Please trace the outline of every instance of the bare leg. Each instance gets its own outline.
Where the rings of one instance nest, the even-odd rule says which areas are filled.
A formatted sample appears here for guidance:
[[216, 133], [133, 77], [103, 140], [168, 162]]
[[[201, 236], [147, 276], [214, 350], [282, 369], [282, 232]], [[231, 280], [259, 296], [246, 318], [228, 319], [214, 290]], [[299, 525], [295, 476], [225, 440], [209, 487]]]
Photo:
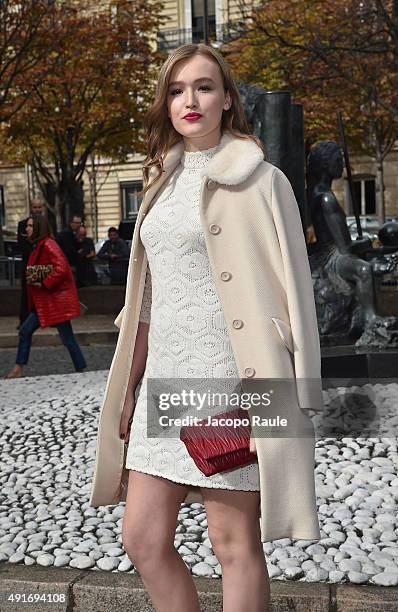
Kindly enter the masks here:
[[130, 559], [138, 570], [157, 612], [200, 612], [198, 596], [193, 579], [187, 567], [174, 546], [174, 538], [178, 514], [181, 504], [185, 497], [187, 488], [185, 485], [173, 482], [164, 478], [130, 470], [122, 533], [123, 545]]
[[223, 612], [267, 612], [270, 608], [270, 591], [269, 578], [262, 545], [259, 521], [259, 492], [253, 491], [236, 491], [207, 488], [201, 488], [207, 515], [209, 539], [222, 568], [223, 594]]
[[40, 323], [36, 311], [32, 310], [21, 325], [18, 334], [19, 340], [15, 366], [12, 369], [5, 378], [18, 378], [22, 376], [22, 371], [23, 365], [27, 365], [30, 352], [32, 337], [35, 331], [40, 327]]
[[18, 378], [23, 376], [23, 370], [22, 365], [16, 364], [15, 364], [12, 370], [4, 377], [5, 379]]

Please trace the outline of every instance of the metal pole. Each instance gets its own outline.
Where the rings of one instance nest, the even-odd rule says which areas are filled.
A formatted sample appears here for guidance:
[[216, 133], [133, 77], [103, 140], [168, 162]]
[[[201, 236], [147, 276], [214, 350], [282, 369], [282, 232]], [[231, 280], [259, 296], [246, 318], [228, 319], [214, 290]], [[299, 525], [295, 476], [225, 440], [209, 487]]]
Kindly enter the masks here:
[[205, 44], [209, 45], [209, 34], [208, 13], [208, 1], [204, 0], [203, 9], [203, 13], [204, 33], [204, 40]]
[[353, 186], [352, 174], [351, 173], [351, 168], [346, 140], [344, 127], [342, 115], [341, 111], [337, 111], [336, 115], [337, 115], [338, 126], [340, 135], [341, 143], [343, 150], [345, 163], [350, 196], [352, 206], [356, 222], [358, 237], [359, 238], [363, 237], [361, 225], [360, 214], [360, 208], [356, 198]]
[[302, 223], [305, 232], [308, 224], [308, 212], [305, 194], [305, 156], [304, 133], [304, 122], [303, 105], [298, 103], [291, 103], [291, 117], [292, 133], [290, 161], [290, 178], [295, 195], [299, 206]]

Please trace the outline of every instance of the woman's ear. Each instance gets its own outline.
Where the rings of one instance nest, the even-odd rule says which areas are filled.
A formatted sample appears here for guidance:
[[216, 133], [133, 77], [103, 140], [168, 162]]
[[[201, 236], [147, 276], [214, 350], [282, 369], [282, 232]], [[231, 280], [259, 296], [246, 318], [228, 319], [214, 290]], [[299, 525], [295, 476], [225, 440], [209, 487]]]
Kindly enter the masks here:
[[224, 110], [229, 110], [232, 104], [231, 97], [229, 92], [227, 92], [226, 97], [224, 104]]

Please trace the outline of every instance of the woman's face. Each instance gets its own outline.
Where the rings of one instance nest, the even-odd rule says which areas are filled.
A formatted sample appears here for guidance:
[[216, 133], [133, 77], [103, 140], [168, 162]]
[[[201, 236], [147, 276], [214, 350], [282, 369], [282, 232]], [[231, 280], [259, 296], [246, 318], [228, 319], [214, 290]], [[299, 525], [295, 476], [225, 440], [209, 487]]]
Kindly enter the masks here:
[[[192, 57], [180, 61], [173, 67], [170, 77], [167, 95], [167, 102], [168, 114], [175, 129], [184, 137], [186, 150], [193, 150], [209, 148], [218, 144], [221, 135], [220, 131], [222, 112], [230, 107], [231, 103], [230, 94], [224, 92], [221, 72], [217, 63], [206, 56], [198, 54]], [[199, 115], [194, 121], [184, 118], [188, 113], [195, 113]]]
[[28, 218], [26, 225], [26, 233], [28, 238], [30, 238], [32, 236], [33, 230], [33, 220], [32, 218]]

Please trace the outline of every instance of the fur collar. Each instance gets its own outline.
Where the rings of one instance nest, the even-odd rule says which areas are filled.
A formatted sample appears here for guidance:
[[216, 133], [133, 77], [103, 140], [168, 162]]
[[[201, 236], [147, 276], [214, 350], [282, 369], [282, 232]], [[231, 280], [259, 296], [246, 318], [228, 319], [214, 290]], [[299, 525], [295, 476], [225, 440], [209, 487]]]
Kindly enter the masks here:
[[[209, 178], [221, 184], [232, 185], [236, 185], [246, 180], [252, 173], [264, 158], [263, 152], [253, 140], [239, 138], [234, 135], [228, 130], [222, 134], [217, 150], [205, 168], [201, 169], [201, 175]], [[180, 161], [184, 150], [184, 141], [180, 140], [169, 149], [164, 159], [163, 166], [163, 172], [167, 173], [175, 168]]]

